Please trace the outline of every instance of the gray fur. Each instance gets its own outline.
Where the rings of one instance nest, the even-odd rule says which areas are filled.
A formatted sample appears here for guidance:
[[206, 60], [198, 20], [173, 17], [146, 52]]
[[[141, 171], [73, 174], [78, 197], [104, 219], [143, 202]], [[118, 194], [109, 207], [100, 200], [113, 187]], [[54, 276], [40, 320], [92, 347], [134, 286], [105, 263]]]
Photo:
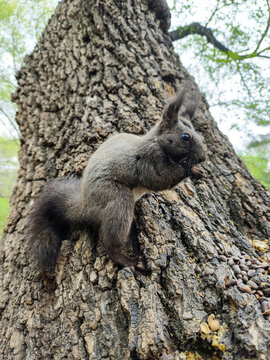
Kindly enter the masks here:
[[[111, 259], [116, 263], [122, 266], [134, 267], [149, 270], [143, 255], [138, 258], [129, 257], [124, 251], [132, 222], [136, 198], [145, 192], [165, 190], [173, 187], [190, 174], [193, 165], [205, 160], [205, 154], [201, 138], [195, 131], [190, 121], [195, 111], [194, 104], [188, 103], [182, 91], [170, 102], [165, 107], [161, 121], [151, 130], [143, 136], [122, 133], [111, 137], [90, 157], [81, 181], [75, 178], [53, 181], [45, 187], [35, 205], [29, 220], [28, 242], [33, 257], [41, 270], [50, 270], [54, 267], [63, 236], [70, 226], [79, 226], [86, 224], [94, 229], [98, 229], [99, 239], [104, 245]], [[181, 138], [182, 133], [190, 135], [190, 140]]]

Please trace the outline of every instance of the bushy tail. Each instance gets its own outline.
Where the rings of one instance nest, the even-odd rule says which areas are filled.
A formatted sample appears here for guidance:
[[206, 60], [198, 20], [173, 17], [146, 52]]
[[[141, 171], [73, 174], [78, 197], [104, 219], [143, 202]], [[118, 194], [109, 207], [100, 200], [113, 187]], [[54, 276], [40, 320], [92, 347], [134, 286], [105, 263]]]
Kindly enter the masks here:
[[30, 254], [37, 268], [41, 271], [53, 271], [56, 263], [58, 253], [60, 249], [62, 241], [66, 236], [71, 225], [79, 221], [80, 185], [80, 178], [65, 178], [63, 179], [55, 180], [48, 183], [44, 188], [39, 197], [34, 204], [31, 214], [29, 215], [26, 235], [27, 247]]

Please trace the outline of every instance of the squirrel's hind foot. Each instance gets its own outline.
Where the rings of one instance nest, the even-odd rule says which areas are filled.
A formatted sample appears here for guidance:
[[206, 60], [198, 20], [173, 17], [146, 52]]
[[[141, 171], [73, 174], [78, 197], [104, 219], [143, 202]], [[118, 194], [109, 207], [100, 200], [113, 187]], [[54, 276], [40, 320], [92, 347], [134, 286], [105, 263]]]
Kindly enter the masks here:
[[149, 259], [143, 254], [139, 256], [138, 257], [136, 267], [137, 268], [141, 270], [145, 273], [147, 274], [151, 273], [151, 263]]
[[123, 267], [129, 267], [131, 271], [132, 271], [135, 275], [137, 270], [139, 270], [146, 274], [150, 274], [151, 270], [150, 262], [146, 257], [143, 252], [138, 256], [136, 258], [128, 256], [122, 249], [118, 249], [116, 250], [112, 250], [108, 253], [113, 262]]

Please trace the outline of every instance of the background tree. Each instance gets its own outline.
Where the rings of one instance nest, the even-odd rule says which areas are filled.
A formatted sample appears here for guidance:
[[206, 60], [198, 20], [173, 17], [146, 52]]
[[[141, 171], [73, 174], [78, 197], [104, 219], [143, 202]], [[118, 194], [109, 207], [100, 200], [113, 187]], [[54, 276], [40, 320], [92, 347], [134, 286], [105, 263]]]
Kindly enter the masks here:
[[[143, 197], [137, 205], [135, 218], [139, 240], [151, 259], [153, 271], [151, 275], [135, 278], [129, 269], [118, 270], [101, 250], [96, 258], [91, 257], [91, 246], [87, 233], [78, 233], [63, 243], [54, 277], [40, 276], [32, 267], [25, 252], [25, 226], [31, 203], [49, 178], [81, 173], [91, 152], [112, 133], [124, 131], [142, 134], [159, 119], [164, 102], [184, 80], [193, 89], [198, 91], [193, 79], [182, 66], [164, 29], [167, 17], [160, 19], [161, 9], [146, 1], [105, 1], [73, 0], [60, 3], [33, 53], [25, 58], [24, 67], [16, 74], [19, 86], [13, 98], [19, 108], [16, 119], [21, 131], [20, 167], [16, 186], [11, 201], [11, 213], [0, 246], [0, 287], [1, 301], [0, 346], [3, 359], [47, 359], [51, 358], [86, 359], [129, 359], [216, 358], [266, 359], [269, 351], [270, 326], [268, 315], [270, 289], [268, 243], [270, 198], [264, 187], [250, 175], [243, 163], [235, 154], [227, 139], [219, 131], [208, 110], [208, 103], [202, 98], [193, 124], [204, 136], [209, 160], [204, 166], [209, 176], [204, 180], [187, 180], [175, 189]], [[214, 329], [212, 312], [219, 320], [219, 325]]]

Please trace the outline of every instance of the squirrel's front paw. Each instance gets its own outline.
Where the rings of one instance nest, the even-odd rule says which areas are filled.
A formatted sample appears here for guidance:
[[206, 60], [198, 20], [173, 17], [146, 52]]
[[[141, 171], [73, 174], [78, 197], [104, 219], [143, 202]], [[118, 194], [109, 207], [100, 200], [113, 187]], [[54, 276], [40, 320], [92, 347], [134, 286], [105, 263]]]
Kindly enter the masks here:
[[207, 173], [205, 169], [204, 169], [199, 165], [198, 164], [193, 166], [192, 165], [191, 172], [191, 176], [198, 179], [202, 178], [206, 178], [207, 177]]

